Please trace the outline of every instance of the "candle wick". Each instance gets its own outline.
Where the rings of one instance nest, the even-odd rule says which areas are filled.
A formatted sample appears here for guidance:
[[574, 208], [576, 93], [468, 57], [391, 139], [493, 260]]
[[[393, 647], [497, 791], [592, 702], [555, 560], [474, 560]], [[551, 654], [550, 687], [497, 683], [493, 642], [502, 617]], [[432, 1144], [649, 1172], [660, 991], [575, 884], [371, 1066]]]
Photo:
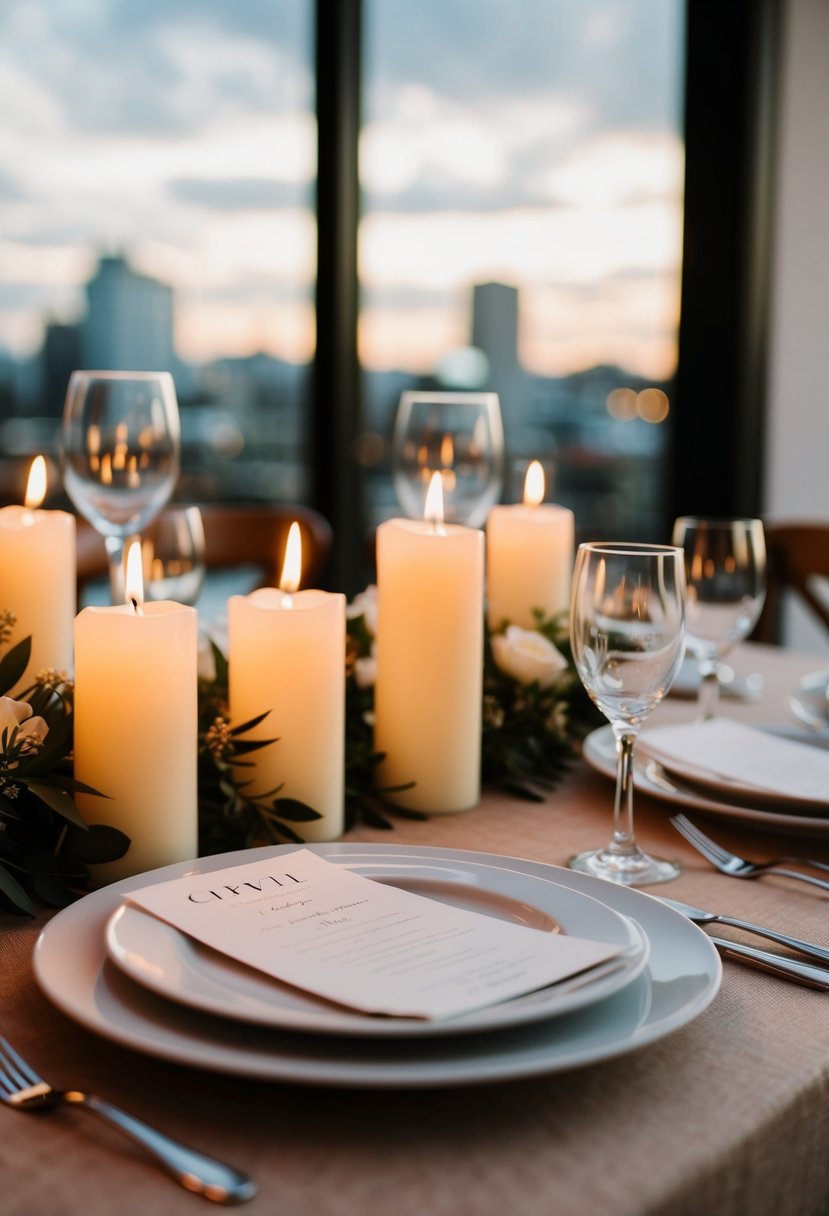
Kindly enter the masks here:
[[142, 607], [138, 600], [135, 596], [130, 596], [130, 602], [136, 615], [140, 616], [144, 615]]
[[443, 536], [447, 535], [446, 529], [443, 522], [438, 519], [431, 519], [432, 533], [435, 535]]
[[281, 605], [283, 609], [288, 609], [292, 608], [293, 604], [293, 596], [288, 593], [284, 593], [282, 598]]

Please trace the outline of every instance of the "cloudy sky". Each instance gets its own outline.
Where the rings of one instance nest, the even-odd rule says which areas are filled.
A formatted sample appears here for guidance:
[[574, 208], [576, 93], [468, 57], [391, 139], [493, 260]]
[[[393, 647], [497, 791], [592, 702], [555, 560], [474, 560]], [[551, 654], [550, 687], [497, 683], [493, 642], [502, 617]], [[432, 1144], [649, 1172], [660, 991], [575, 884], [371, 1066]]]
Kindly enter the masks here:
[[[364, 304], [360, 335], [362, 358], [372, 367], [428, 370], [445, 351], [468, 341], [470, 287], [496, 278], [521, 286], [521, 358], [530, 370], [554, 375], [608, 360], [657, 378], [671, 373], [676, 354], [683, 163], [680, 135], [682, 2], [675, 0], [366, 0], [365, 88], [361, 170], [365, 194], [360, 249]], [[307, 360], [313, 348], [314, 223], [311, 210], [315, 167], [310, 10], [299, 0], [6, 0], [0, 8], [0, 346], [21, 357], [39, 347], [44, 317], [75, 320], [83, 309], [83, 286], [101, 252], [126, 251], [135, 266], [172, 284], [176, 291], [176, 341], [180, 355], [194, 361], [264, 349], [291, 360]]]

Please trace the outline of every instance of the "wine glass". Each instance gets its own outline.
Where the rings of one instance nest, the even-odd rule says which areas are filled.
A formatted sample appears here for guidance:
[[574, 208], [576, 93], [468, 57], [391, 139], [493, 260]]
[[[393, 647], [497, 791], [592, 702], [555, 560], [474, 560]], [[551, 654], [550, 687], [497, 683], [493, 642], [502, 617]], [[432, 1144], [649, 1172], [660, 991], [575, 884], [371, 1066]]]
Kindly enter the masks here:
[[203, 587], [206, 572], [204, 526], [200, 510], [194, 506], [179, 506], [163, 511], [143, 534], [141, 540], [145, 598], [151, 601], [172, 600], [182, 604], [195, 605]]
[[441, 473], [445, 520], [478, 527], [484, 523], [490, 508], [500, 497], [503, 478], [504, 441], [498, 395], [494, 393], [409, 392], [402, 393], [393, 431], [391, 461], [394, 489], [401, 506], [409, 518], [423, 518], [426, 495], [434, 472]]
[[61, 461], [65, 489], [76, 507], [103, 536], [109, 560], [110, 590], [113, 603], [123, 602], [123, 553], [126, 540], [144, 530], [168, 501], [177, 479], [180, 465], [180, 426], [173, 376], [166, 372], [74, 371], [69, 379], [61, 431]]
[[572, 868], [625, 885], [638, 886], [670, 880], [680, 873], [677, 864], [650, 857], [638, 847], [633, 834], [633, 758], [635, 741], [643, 721], [668, 690], [682, 662], [684, 637], [684, 562], [681, 548], [642, 544], [592, 543], [579, 546], [574, 573], [570, 624], [572, 652], [576, 668], [589, 696], [610, 721], [616, 741], [617, 775], [612, 839], [606, 848], [582, 852], [568, 862]]
[[681, 517], [675, 521], [672, 540], [685, 554], [687, 647], [698, 662], [700, 681], [698, 707], [700, 718], [714, 717], [719, 695], [719, 668], [721, 660], [734, 644], [748, 636], [759, 618], [765, 596], [766, 551], [763, 525], [759, 519], [717, 519]]

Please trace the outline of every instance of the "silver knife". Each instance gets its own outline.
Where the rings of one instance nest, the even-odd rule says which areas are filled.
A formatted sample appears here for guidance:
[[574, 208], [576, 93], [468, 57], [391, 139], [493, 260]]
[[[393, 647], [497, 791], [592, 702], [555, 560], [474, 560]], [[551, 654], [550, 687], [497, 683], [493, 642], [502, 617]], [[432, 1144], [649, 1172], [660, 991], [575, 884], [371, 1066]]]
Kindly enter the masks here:
[[661, 902], [681, 913], [699, 925], [719, 923], [748, 931], [778, 943], [816, 960], [829, 964], [829, 949], [788, 935], [767, 927], [727, 915], [710, 912], [675, 900], [659, 896]]
[[710, 939], [724, 957], [737, 959], [756, 968], [814, 989], [829, 991], [829, 970], [807, 962], [803, 962], [745, 945], [711, 936]]

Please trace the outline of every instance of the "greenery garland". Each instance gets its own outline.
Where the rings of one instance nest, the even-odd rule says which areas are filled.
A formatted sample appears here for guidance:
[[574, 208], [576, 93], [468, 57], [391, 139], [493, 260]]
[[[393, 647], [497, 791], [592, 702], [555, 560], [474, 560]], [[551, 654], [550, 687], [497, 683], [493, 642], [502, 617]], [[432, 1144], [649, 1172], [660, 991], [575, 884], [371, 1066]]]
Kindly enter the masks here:
[[[86, 824], [75, 803], [75, 793], [98, 794], [73, 778], [72, 763], [74, 688], [65, 673], [40, 672], [31, 686], [10, 696], [30, 662], [31, 638], [13, 645], [0, 660], [0, 908], [32, 915], [35, 900], [61, 907], [89, 888], [88, 865], [121, 857], [129, 846], [128, 837], [110, 826]], [[485, 634], [482, 721], [482, 782], [524, 798], [543, 801], [576, 756], [581, 739], [604, 720], [588, 698], [572, 664], [565, 615], [544, 621], [539, 613], [534, 630], [509, 628]], [[301, 825], [320, 817], [314, 809], [280, 794], [280, 788], [256, 792], [250, 754], [279, 740], [249, 738], [249, 732], [267, 718], [267, 713], [241, 724], [232, 724], [228, 709], [228, 663], [222, 648], [210, 641], [208, 673], [199, 677], [198, 768], [199, 851], [202, 856], [261, 844], [302, 840]], [[390, 831], [396, 817], [423, 819], [428, 816], [394, 805], [395, 789], [378, 786], [373, 731], [376, 606], [375, 588], [367, 588], [349, 607], [347, 615], [346, 677], [345, 832], [359, 822]], [[0, 650], [8, 644], [16, 623], [12, 613], [0, 613]]]

